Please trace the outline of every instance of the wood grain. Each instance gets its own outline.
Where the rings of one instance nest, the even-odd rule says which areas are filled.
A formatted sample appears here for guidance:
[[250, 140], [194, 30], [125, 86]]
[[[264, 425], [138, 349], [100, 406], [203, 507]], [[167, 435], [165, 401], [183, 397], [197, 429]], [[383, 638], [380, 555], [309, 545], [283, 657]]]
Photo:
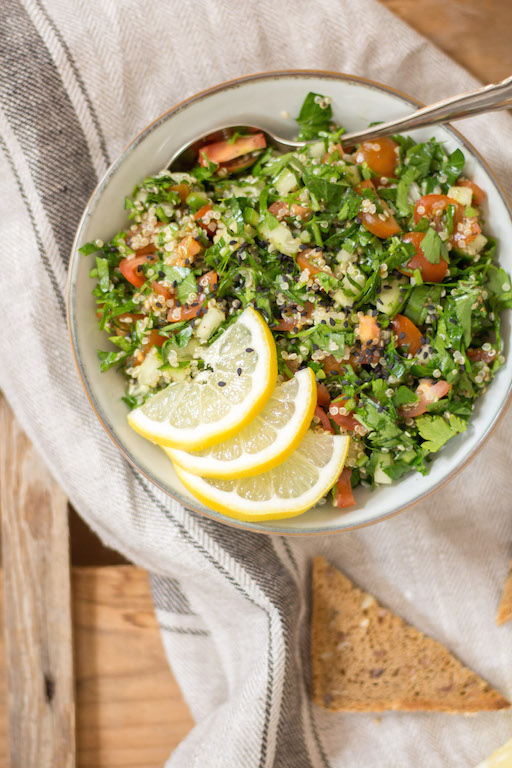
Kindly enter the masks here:
[[512, 47], [510, 41], [512, 26], [512, 3], [508, 0], [381, 0], [382, 3], [411, 26], [427, 38], [483, 82], [495, 82], [512, 74]]
[[[73, 610], [75, 653], [77, 744], [77, 768], [161, 768], [171, 753], [192, 727], [193, 721], [166, 660], [155, 616], [146, 572], [133, 566], [114, 566], [110, 567], [74, 568], [72, 573]], [[7, 768], [5, 685], [5, 661], [0, 638], [0, 768]], [[0, 606], [2, 586], [0, 574]]]
[[2, 547], [5, 594], [5, 631], [8, 691], [7, 695], [10, 768], [72, 768], [75, 764], [75, 731], [70, 599], [70, 584], [67, 515], [67, 498], [53, 479], [2, 399], [0, 403], [0, 504], [2, 512]]

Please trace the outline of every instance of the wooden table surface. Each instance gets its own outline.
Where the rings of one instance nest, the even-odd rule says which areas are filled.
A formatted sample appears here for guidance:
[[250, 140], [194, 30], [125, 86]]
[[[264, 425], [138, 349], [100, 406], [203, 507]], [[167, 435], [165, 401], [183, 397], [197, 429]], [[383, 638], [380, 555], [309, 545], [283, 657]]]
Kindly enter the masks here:
[[[77, 724], [77, 764], [79, 768], [155, 768], [162, 766], [170, 753], [194, 724], [166, 661], [153, 610], [146, 573], [136, 567], [119, 566], [74, 568], [72, 574]], [[432, 41], [482, 81], [495, 81], [512, 73], [512, 47], [509, 40], [512, 27], [512, 2], [508, 0], [380, 0], [391, 10]], [[7, 768], [6, 674], [3, 637], [0, 633], [0, 768]]]

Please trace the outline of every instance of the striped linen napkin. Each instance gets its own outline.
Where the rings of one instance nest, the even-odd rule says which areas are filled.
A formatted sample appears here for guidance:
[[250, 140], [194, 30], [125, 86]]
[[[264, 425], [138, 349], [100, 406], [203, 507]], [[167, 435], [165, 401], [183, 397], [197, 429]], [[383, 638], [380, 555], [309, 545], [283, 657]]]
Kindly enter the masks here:
[[[0, 223], [3, 244], [2, 341], [0, 348], [0, 384], [20, 421], [79, 512], [104, 541], [151, 571], [155, 605], [170, 663], [197, 725], [166, 763], [171, 768], [470, 768], [510, 735], [512, 716], [505, 712], [463, 717], [434, 714], [384, 714], [379, 725], [371, 715], [331, 715], [312, 706], [308, 692], [308, 585], [310, 556], [320, 552], [398, 613], [449, 646], [461, 659], [510, 696], [512, 692], [512, 630], [494, 626], [494, 613], [509, 558], [510, 524], [510, 412], [483, 451], [456, 480], [413, 509], [374, 527], [328, 537], [297, 539], [239, 532], [189, 511], [163, 494], [125, 462], [92, 413], [74, 368], [65, 321], [66, 268], [75, 228], [93, 187], [127, 142], [151, 120], [187, 95], [223, 80], [263, 69], [320, 68], [364, 75], [399, 88], [427, 102], [478, 85], [468, 74], [373, 0], [287, 0], [175, 2], [162, 0], [2, 0], [0, 7]], [[476, 118], [461, 125], [511, 192], [512, 120], [503, 114]]]

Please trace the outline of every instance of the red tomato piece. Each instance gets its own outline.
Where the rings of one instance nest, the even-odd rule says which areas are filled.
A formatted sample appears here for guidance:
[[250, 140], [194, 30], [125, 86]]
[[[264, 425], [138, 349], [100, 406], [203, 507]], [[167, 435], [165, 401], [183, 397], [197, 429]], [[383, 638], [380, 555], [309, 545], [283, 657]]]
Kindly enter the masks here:
[[319, 382], [321, 383], [317, 383], [317, 404], [322, 407], [327, 407], [331, 400], [329, 392], [327, 388], [323, 382]]
[[162, 285], [156, 281], [152, 281], [151, 284], [153, 291], [163, 297], [166, 301], [173, 298], [174, 294], [172, 290]]
[[[387, 217], [383, 220], [378, 217], [382, 214], [366, 212], [360, 210], [358, 215], [364, 227], [373, 234], [380, 238], [385, 239], [399, 233], [401, 229], [393, 215], [389, 207], [384, 200], [379, 199], [379, 202], [383, 209], [383, 215]], [[361, 193], [364, 189], [368, 188], [376, 191], [374, 185], [371, 180], [365, 180], [354, 188], [356, 192]]]
[[472, 241], [481, 231], [478, 221], [476, 217], [466, 217], [464, 214], [464, 208], [455, 200], [445, 195], [429, 194], [420, 198], [415, 205], [414, 218], [415, 223], [419, 222], [422, 216], [426, 216], [429, 220], [433, 228], [437, 231], [442, 231], [444, 227], [442, 215], [449, 205], [453, 205], [455, 208], [453, 220], [453, 230], [449, 243], [463, 247]]
[[296, 260], [297, 264], [301, 270], [308, 270], [311, 277], [313, 277], [320, 272], [324, 272], [331, 275], [333, 273], [327, 265], [319, 263], [320, 259], [323, 259], [323, 251], [319, 248], [309, 248], [297, 253]]
[[414, 323], [410, 319], [397, 313], [391, 322], [393, 332], [397, 339], [397, 346], [401, 347], [402, 346], [409, 345], [409, 354], [416, 355], [416, 354], [422, 345], [422, 335], [420, 331]]
[[403, 237], [403, 241], [413, 243], [417, 251], [406, 266], [399, 269], [403, 274], [410, 275], [416, 269], [420, 270], [423, 281], [428, 282], [442, 282], [448, 270], [448, 264], [444, 258], [440, 257], [439, 263], [435, 264], [428, 261], [425, 256], [421, 248], [421, 243], [426, 233], [418, 232], [408, 232]]
[[371, 315], [364, 315], [359, 320], [357, 334], [360, 340], [364, 343], [375, 341], [380, 338], [380, 330], [376, 318]]
[[349, 398], [342, 396], [335, 399], [331, 404], [329, 411], [330, 418], [340, 427], [347, 430], [354, 431], [356, 427], [361, 426], [355, 417], [353, 413], [342, 414], [338, 412], [339, 408], [344, 407]]
[[497, 349], [492, 349], [487, 351], [480, 348], [469, 348], [466, 352], [469, 359], [473, 362], [477, 362], [482, 361], [489, 365], [496, 359], [497, 353]]
[[114, 320], [121, 325], [128, 326], [132, 323], [145, 317], [145, 314], [135, 313], [125, 313], [114, 318]]
[[299, 329], [304, 325], [304, 321], [310, 318], [314, 309], [314, 305], [310, 302], [306, 302], [304, 305], [304, 310], [300, 311], [301, 319], [297, 319], [294, 317], [289, 317], [283, 316], [281, 320], [271, 328], [275, 331], [286, 332], [294, 331], [294, 329]]
[[370, 169], [382, 177], [394, 177], [398, 158], [398, 143], [387, 137], [383, 137], [363, 142], [356, 151], [354, 159], [357, 165], [366, 162]]
[[187, 235], [181, 240], [176, 249], [177, 255], [175, 262], [175, 266], [189, 266], [193, 263], [195, 256], [201, 252], [202, 248], [201, 244], [194, 239], [191, 235]]
[[213, 270], [206, 273], [199, 278], [198, 282], [199, 286], [203, 289], [201, 293], [206, 294], [212, 293], [217, 289], [218, 285], [218, 276], [216, 271]]
[[354, 368], [354, 364], [352, 359], [345, 361], [339, 361], [332, 355], [327, 355], [322, 361], [322, 366], [325, 373], [328, 376], [332, 374], [344, 375], [346, 366], [350, 364], [352, 368]]
[[317, 405], [315, 409], [314, 415], [318, 417], [320, 421], [322, 428], [327, 431], [334, 434], [334, 430], [329, 420], [329, 418], [323, 409], [318, 405]]
[[352, 469], [347, 467], [343, 469], [337, 482], [334, 502], [334, 506], [338, 508], [346, 508], [355, 505], [355, 501], [351, 481]]
[[145, 284], [146, 278], [142, 270], [142, 265], [152, 260], [145, 255], [141, 255], [130, 258], [125, 258], [120, 262], [119, 267], [122, 275], [133, 285], [138, 288]]
[[405, 418], [411, 418], [422, 414], [426, 412], [428, 406], [436, 402], [447, 395], [453, 385], [444, 380], [420, 379], [420, 383], [416, 390], [416, 394], [419, 398], [418, 402], [408, 406], [404, 406], [399, 409], [400, 415]]
[[217, 220], [206, 215], [212, 210], [212, 204], [208, 203], [196, 212], [193, 217], [198, 223], [201, 228], [210, 235], [212, 235], [216, 232], [217, 226]]
[[175, 192], [179, 195], [180, 201], [182, 204], [185, 203], [187, 198], [191, 191], [188, 185], [184, 183], [179, 183], [181, 184], [173, 185], [169, 188]]
[[291, 208], [287, 202], [283, 201], [277, 201], [271, 205], [268, 210], [280, 221], [290, 216], [294, 216], [303, 220], [306, 220], [312, 215], [311, 209], [292, 202]]
[[263, 133], [255, 133], [248, 136], [242, 136], [238, 138], [234, 142], [224, 141], [218, 141], [200, 148], [199, 153], [199, 161], [202, 166], [207, 166], [207, 160], [219, 164], [226, 163], [235, 159], [241, 156], [266, 147], [266, 140]]
[[326, 163], [329, 162], [330, 156], [334, 151], [338, 151], [341, 159], [344, 153], [343, 147], [341, 141], [329, 147], [326, 153], [322, 159], [322, 163]]
[[459, 186], [468, 187], [472, 189], [473, 195], [473, 202], [478, 206], [482, 205], [486, 198], [486, 192], [480, 188], [477, 184], [472, 181], [468, 180], [460, 180], [460, 179], [456, 182], [455, 186]]

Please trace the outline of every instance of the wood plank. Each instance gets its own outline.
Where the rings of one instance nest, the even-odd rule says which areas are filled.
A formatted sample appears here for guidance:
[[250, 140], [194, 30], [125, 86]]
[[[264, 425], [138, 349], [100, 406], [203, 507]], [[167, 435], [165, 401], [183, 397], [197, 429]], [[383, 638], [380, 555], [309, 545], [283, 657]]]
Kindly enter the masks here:
[[[112, 567], [73, 568], [72, 575], [73, 608], [76, 675], [77, 768], [160, 768], [171, 753], [193, 726], [193, 721], [167, 663], [155, 616], [146, 572], [134, 566], [110, 566]], [[5, 661], [0, 638], [0, 768], [7, 768], [6, 721], [7, 717], [3, 685], [5, 689]], [[2, 585], [0, 572], [0, 607]]]
[[9, 754], [11, 768], [73, 768], [75, 764], [75, 730], [70, 595], [69, 557], [66, 496], [51, 476], [30, 442], [15, 420], [4, 399], [0, 403], [0, 506], [2, 510], [2, 550], [4, 574], [5, 648], [7, 665]]
[[[435, 44], [479, 79], [485, 82], [494, 82], [509, 76], [512, 70], [512, 47], [510, 43], [510, 32], [512, 28], [512, 3], [508, 0], [435, 0], [381, 0], [382, 3], [411, 26]], [[382, 39], [385, 44], [385, 31]], [[430, 75], [426, 71], [425, 78]]]

